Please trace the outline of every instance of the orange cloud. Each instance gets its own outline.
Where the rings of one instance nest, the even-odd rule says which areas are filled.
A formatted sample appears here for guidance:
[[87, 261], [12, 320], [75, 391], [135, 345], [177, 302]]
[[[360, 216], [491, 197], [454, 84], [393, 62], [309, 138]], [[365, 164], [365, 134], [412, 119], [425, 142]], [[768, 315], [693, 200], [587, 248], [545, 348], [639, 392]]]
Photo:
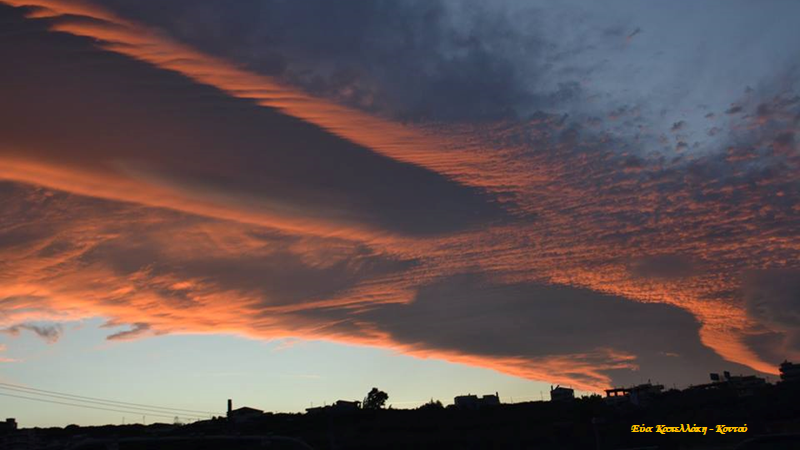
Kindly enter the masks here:
[[[434, 357], [491, 368], [526, 378], [549, 380], [595, 391], [612, 383], [605, 371], [637, 368], [633, 355], [609, 347], [568, 355], [491, 357], [401, 341], [363, 316], [378, 306], [412, 303], [421, 288], [462, 273], [481, 273], [497, 284], [540, 283], [585, 288], [647, 304], [666, 304], [687, 310], [701, 322], [700, 339], [722, 357], [766, 373], [775, 373], [775, 366], [747, 346], [747, 338], [760, 332], [759, 323], [749, 316], [739, 293], [741, 272], [751, 268], [785, 268], [799, 259], [800, 239], [792, 227], [800, 210], [771, 205], [772, 187], [791, 186], [794, 165], [770, 178], [745, 179], [747, 158], [729, 160], [730, 179], [722, 180], [709, 172], [716, 162], [712, 157], [692, 163], [643, 162], [635, 165], [607, 149], [606, 137], [591, 135], [576, 143], [552, 138], [564, 129], [556, 117], [511, 124], [405, 126], [308, 95], [271, 78], [243, 70], [226, 61], [203, 54], [150, 29], [84, 3], [8, 0], [7, 5], [41, 5], [29, 17], [51, 20], [53, 30], [98, 39], [102, 48], [178, 73], [229, 94], [307, 121], [389, 158], [429, 169], [465, 185], [483, 188], [511, 210], [517, 219], [435, 237], [405, 237], [326, 211], [310, 211], [293, 204], [247, 202], [237, 197], [209, 197], [150, 175], [121, 171], [105, 172], [89, 166], [70, 166], [24, 156], [20, 149], [2, 153], [1, 178], [99, 198], [147, 205], [141, 211], [128, 204], [114, 220], [99, 219], [86, 225], [68, 219], [57, 232], [6, 252], [0, 298], [8, 298], [4, 327], [41, 319], [56, 320], [101, 315], [121, 324], [146, 324], [116, 334], [122, 338], [152, 333], [236, 333], [259, 338], [299, 336], [386, 347], [421, 357]], [[206, 267], [178, 268], [203, 257], [232, 262], [244, 259], [277, 272], [270, 258], [292, 259], [315, 276], [343, 279], [354, 273], [351, 283], [331, 283], [318, 291], [277, 287], [281, 280], [271, 280], [273, 290], [249, 286], [231, 274], [229, 283], [209, 275]], [[644, 275], [632, 269], [632, 259], [663, 255], [679, 255], [712, 267], [675, 278]], [[126, 270], [112, 267], [113, 253], [91, 259], [100, 249], [129, 256], [137, 250], [147, 254], [146, 263], [175, 262], [167, 269], [145, 264]], [[159, 251], [124, 244], [146, 223], [159, 225], [147, 238]], [[41, 255], [59, 239], [78, 244], [49, 256]], [[282, 238], [268, 241], [254, 237], [255, 232], [280, 234]], [[348, 316], [313, 316], [333, 309], [348, 311]], [[58, 18], [67, 14], [95, 18], [93, 22]], [[402, 268], [381, 269], [385, 261], [406, 263]], [[796, 150], [785, 145], [779, 149], [791, 159]]]

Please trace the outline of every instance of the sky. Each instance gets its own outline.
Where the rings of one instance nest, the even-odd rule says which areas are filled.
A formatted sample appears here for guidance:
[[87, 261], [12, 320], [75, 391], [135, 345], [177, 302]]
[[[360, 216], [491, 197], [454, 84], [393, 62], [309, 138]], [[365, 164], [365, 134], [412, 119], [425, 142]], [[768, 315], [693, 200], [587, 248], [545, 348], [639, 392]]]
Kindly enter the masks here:
[[[719, 371], [775, 377], [780, 361], [800, 359], [800, 88], [799, 3], [788, 1], [497, 1], [388, 1], [174, 0], [166, 3], [125, 0], [0, 0], [0, 383], [101, 398], [220, 413], [226, 399], [265, 410], [293, 412], [342, 398], [359, 400], [375, 385], [388, 392], [393, 407], [414, 407], [434, 397], [448, 404], [456, 394], [499, 392], [503, 401], [537, 400], [557, 383], [587, 393], [649, 380], [679, 387], [702, 383]], [[5, 396], [0, 411], [27, 426], [116, 423], [146, 419]]]

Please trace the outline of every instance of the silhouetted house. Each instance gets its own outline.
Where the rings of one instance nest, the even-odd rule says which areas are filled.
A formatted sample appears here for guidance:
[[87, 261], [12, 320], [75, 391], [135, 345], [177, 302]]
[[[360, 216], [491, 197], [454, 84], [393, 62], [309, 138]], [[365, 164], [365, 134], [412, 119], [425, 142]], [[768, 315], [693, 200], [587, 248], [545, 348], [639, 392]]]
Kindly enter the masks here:
[[258, 409], [247, 407], [243, 407], [231, 411], [227, 414], [228, 419], [234, 422], [242, 422], [251, 420], [257, 418], [264, 416], [264, 411]]
[[306, 408], [306, 412], [310, 414], [326, 412], [333, 413], [348, 413], [355, 412], [361, 409], [361, 401], [356, 401], [338, 400], [332, 405], [317, 407]]
[[498, 395], [497, 391], [494, 395], [488, 394], [490, 395], [485, 395], [481, 398], [480, 405], [483, 406], [491, 406], [500, 405], [499, 393]]
[[13, 432], [17, 430], [17, 421], [13, 418], [7, 418], [4, 422], [0, 422], [0, 434], [5, 434]]
[[736, 395], [741, 397], [754, 395], [759, 390], [767, 385], [766, 379], [752, 375], [746, 376], [732, 376], [729, 371], [724, 371], [722, 377], [717, 373], [710, 373], [711, 383], [692, 386], [690, 389], [698, 390], [721, 389], [725, 389], [736, 393]]
[[550, 393], [551, 401], [557, 402], [564, 401], [569, 401], [574, 399], [574, 389], [561, 387], [558, 384], [554, 389], [551, 385]]
[[733, 389], [735, 389], [739, 396], [747, 396], [754, 395], [759, 390], [767, 385], [766, 379], [751, 375], [749, 376], [732, 376], [728, 378], [728, 382]]
[[466, 395], [458, 396], [454, 398], [454, 405], [459, 408], [474, 409], [478, 409], [479, 398], [475, 395], [470, 394]]
[[337, 412], [351, 412], [359, 410], [361, 405], [361, 401], [355, 401], [339, 400], [334, 403], [331, 407], [332, 411]]
[[4, 422], [0, 422], [0, 448], [1, 450], [16, 448], [27, 448], [16, 444], [18, 444], [17, 427], [16, 419], [9, 418]]
[[16, 420], [12, 418], [8, 418], [4, 422], [0, 422], [0, 450], [18, 450], [37, 449], [44, 448], [39, 441], [36, 430], [32, 429], [19, 430]]
[[233, 409], [232, 400], [228, 399], [228, 404], [227, 417], [229, 421], [239, 423], [248, 421], [257, 418], [262, 417], [264, 414], [264, 411], [253, 408], [247, 407], [242, 407], [237, 409]]
[[654, 385], [649, 382], [644, 384], [639, 385], [628, 388], [615, 388], [605, 390], [606, 394], [606, 402], [611, 404], [628, 403], [638, 406], [645, 406], [654, 397], [660, 394], [663, 391], [664, 385]]
[[792, 363], [785, 360], [779, 367], [780, 373], [780, 377], [782, 382], [796, 382], [800, 381], [800, 364]]
[[493, 395], [490, 394], [480, 397], [471, 394], [454, 397], [454, 405], [459, 408], [470, 409], [478, 409], [482, 407], [499, 405], [500, 403], [498, 392]]

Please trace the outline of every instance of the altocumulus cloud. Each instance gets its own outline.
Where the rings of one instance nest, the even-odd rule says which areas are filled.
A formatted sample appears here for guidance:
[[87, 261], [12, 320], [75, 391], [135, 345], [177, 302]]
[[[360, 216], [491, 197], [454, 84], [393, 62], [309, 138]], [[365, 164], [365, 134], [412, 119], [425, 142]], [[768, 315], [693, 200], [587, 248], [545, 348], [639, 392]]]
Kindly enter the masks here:
[[601, 11], [587, 7], [582, 24], [556, 35], [545, 25], [584, 14], [569, 6], [553, 11], [515, 3], [362, 2], [333, 6], [328, 2], [174, 2], [161, 6], [118, 0], [86, 4], [41, 0], [39, 8], [0, 8], [10, 38], [0, 46], [0, 59], [17, 62], [0, 74], [4, 105], [0, 113], [0, 186], [1, 326], [10, 333], [26, 330], [53, 337], [36, 319], [106, 316], [110, 326], [129, 326], [108, 339], [133, 339], [173, 332], [229, 332], [264, 338], [292, 336], [354, 342], [485, 366], [528, 378], [564, 382], [591, 389], [658, 376], [680, 383], [694, 382], [720, 366], [773, 372], [775, 360], [797, 355], [796, 282], [800, 222], [797, 136], [800, 114], [795, 71], [780, 65], [739, 96], [689, 108], [644, 95], [618, 95], [610, 76], [630, 77], [602, 61], [618, 59], [635, 68], [639, 52], [654, 52], [660, 28], [644, 24], [634, 40], [624, 40], [639, 24], [606, 22]]

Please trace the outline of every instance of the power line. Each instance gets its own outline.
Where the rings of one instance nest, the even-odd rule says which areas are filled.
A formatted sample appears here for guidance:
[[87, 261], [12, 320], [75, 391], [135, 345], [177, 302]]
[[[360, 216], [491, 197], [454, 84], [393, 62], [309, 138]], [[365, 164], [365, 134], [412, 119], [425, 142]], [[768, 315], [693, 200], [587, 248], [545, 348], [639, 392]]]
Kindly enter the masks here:
[[[26, 394], [55, 398], [73, 401], [78, 401], [82, 403], [91, 403], [104, 406], [119, 407], [124, 407], [131, 410], [139, 410], [144, 413], [165, 413], [176, 414], [177, 412], [164, 409], [148, 408], [132, 406], [122, 406], [113, 402], [75, 399], [65, 395], [55, 394], [49, 394], [33, 392], [24, 389], [0, 386], [0, 389], [9, 390]], [[206, 418], [207, 416], [202, 415], [179, 413], [187, 417]]]
[[[105, 408], [94, 406], [76, 404], [56, 401], [54, 400], [34, 398], [5, 393], [0, 392], [0, 396], [12, 397], [22, 399], [62, 405], [90, 409], [124, 413], [133, 414], [137, 415], [143, 413], [140, 411], [130, 411], [115, 409]], [[161, 417], [174, 418], [176, 415], [170, 415], [153, 413], [146, 415]], [[182, 418], [191, 418], [185, 416]]]
[[153, 409], [165, 411], [173, 411], [204, 414], [204, 416], [209, 415], [221, 415], [217, 412], [214, 412], [188, 409], [165, 407], [153, 405], [118, 401], [100, 398], [77, 395], [54, 391], [45, 390], [7, 383], [0, 382], [0, 387], [4, 387], [11, 389], [33, 391], [28, 393], [34, 394], [39, 393], [55, 395], [65, 397], [70, 397], [69, 400], [73, 399], [81, 401], [86, 401], [103, 402], [108, 403], [112, 406], [120, 405], [122, 407], [137, 407]]

